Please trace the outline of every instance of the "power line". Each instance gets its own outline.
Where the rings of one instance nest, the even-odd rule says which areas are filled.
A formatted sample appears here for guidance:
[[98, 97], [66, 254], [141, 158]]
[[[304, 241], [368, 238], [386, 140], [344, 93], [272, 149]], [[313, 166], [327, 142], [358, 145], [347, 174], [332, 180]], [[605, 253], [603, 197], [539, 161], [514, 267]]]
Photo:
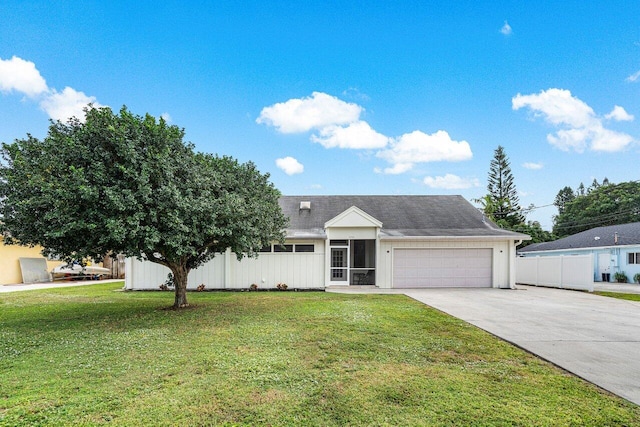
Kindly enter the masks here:
[[597, 217], [591, 218], [596, 220], [589, 222], [571, 222], [555, 226], [554, 228], [557, 230], [561, 230], [571, 228], [590, 226], [597, 225], [603, 225], [614, 220], [614, 219], [631, 215], [638, 215], [638, 209], [631, 209], [631, 210], [613, 213], [608, 214]]
[[549, 204], [538, 206], [530, 206], [526, 208], [521, 208], [520, 211], [522, 213], [530, 212], [538, 209], [552, 206], [556, 206], [552, 203], [550, 204]]

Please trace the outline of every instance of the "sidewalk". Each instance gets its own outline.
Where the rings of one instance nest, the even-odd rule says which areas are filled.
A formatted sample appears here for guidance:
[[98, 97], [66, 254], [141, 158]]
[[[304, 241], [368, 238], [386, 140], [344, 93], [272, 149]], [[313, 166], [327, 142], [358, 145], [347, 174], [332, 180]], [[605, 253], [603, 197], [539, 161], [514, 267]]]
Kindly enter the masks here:
[[42, 289], [57, 288], [71, 287], [97, 284], [102, 283], [122, 282], [125, 279], [107, 279], [103, 280], [79, 281], [66, 281], [50, 282], [27, 284], [4, 285], [0, 285], [0, 293], [34, 290]]
[[623, 284], [618, 283], [596, 282], [594, 284], [594, 291], [616, 292], [621, 293], [627, 293], [640, 294], [640, 284], [631, 284], [627, 283]]

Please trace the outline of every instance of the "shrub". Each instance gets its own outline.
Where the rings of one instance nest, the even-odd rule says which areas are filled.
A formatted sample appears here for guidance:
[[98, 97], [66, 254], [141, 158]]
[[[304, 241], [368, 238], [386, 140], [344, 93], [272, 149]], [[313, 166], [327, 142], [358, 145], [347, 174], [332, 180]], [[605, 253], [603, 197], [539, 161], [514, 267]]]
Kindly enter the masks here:
[[249, 290], [253, 291], [257, 290], [258, 286], [258, 285], [254, 283], [255, 284], [251, 284], [249, 288]]
[[636, 273], [633, 278], [635, 283], [640, 283], [640, 273]]
[[162, 290], [166, 290], [173, 289], [175, 284], [174, 277], [172, 273], [167, 274], [167, 279], [158, 287]]
[[289, 287], [284, 283], [278, 283], [276, 286], [278, 290], [285, 290]]
[[626, 283], [628, 282], [628, 278], [626, 274], [625, 273], [621, 271], [622, 272], [616, 272], [614, 275], [614, 279], [619, 283]]

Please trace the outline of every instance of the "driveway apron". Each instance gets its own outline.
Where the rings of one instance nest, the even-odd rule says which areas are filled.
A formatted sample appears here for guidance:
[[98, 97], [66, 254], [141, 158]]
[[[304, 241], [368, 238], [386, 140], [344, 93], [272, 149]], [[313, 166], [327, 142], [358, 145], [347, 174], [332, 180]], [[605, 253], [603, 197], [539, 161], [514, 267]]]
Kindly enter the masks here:
[[486, 289], [443, 289], [405, 290], [406, 295], [428, 305], [472, 324], [545, 359], [578, 376], [630, 401], [640, 405], [640, 303], [600, 296], [583, 292], [525, 286], [518, 286], [518, 290]]

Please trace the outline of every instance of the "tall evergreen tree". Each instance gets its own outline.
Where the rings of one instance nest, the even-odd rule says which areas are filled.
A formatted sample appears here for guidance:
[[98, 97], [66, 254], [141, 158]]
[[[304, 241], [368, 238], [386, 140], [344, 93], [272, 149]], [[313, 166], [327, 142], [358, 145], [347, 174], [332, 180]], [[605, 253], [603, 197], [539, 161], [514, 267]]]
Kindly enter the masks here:
[[524, 217], [521, 213], [521, 209], [519, 205], [519, 200], [510, 166], [509, 160], [502, 146], [498, 146], [494, 153], [494, 156], [490, 164], [490, 170], [488, 176], [488, 195], [491, 200], [493, 208], [492, 218], [500, 224], [511, 227], [524, 222]]
[[571, 187], [566, 186], [560, 190], [556, 196], [554, 201], [554, 205], [558, 208], [558, 214], [562, 214], [567, 204], [575, 199], [575, 194]]

